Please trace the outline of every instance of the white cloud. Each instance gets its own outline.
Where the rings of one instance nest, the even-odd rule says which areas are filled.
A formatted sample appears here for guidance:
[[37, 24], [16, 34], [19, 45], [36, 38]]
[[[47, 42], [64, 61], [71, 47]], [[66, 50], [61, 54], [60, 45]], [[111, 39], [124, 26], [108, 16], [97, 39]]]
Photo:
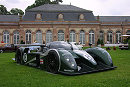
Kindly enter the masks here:
[[[130, 0], [63, 0], [63, 3], [61, 4], [70, 4], [70, 3], [75, 6], [89, 10], [93, 11], [93, 12], [95, 16], [98, 15], [130, 15], [130, 5], [129, 7]], [[8, 9], [9, 11], [12, 8], [19, 8], [23, 10], [23, 12], [26, 8], [28, 6], [34, 3], [35, 0], [0, 0], [0, 4], [1, 4], [5, 5]]]

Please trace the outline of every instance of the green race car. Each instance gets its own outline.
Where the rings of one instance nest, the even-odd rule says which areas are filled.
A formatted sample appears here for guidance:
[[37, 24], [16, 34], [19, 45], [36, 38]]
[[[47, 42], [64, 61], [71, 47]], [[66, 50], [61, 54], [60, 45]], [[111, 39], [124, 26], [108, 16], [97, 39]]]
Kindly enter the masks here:
[[39, 51], [35, 52], [36, 51], [30, 51], [30, 48], [28, 47], [20, 47], [17, 51], [15, 57], [15, 61], [20, 64], [37, 67], [41, 69], [45, 70], [52, 73], [60, 73], [68, 75], [75, 75], [89, 73], [101, 71], [108, 70], [116, 68], [113, 64], [111, 57], [107, 51], [101, 48], [97, 47], [93, 48], [89, 48], [85, 50], [83, 50], [79, 49], [76, 45], [66, 42], [62, 41], [53, 41], [55, 42], [51, 42], [46, 45], [40, 45]]

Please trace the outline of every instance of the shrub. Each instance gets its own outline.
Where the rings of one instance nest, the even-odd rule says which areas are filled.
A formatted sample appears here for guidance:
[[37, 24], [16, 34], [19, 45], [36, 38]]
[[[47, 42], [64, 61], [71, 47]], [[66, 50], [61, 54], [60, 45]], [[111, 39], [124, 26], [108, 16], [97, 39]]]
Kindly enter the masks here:
[[97, 45], [101, 44], [100, 39], [98, 39], [97, 44]]
[[128, 39], [124, 39], [124, 44], [127, 44], [128, 43]]
[[103, 40], [100, 41], [101, 45], [105, 45], [104, 44]]
[[20, 43], [21, 44], [25, 44], [25, 43], [22, 39]]

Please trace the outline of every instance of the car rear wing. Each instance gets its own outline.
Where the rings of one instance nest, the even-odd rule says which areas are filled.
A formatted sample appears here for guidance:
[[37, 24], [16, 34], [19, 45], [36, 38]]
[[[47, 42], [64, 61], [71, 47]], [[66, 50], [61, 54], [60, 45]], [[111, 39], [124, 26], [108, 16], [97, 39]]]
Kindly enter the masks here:
[[44, 44], [14, 44], [15, 47], [23, 47], [36, 46], [40, 46], [41, 47], [41, 51], [43, 51], [43, 48], [47, 46]]
[[24, 46], [22, 47], [34, 46], [38, 46], [45, 47], [47, 45], [43, 44], [14, 44], [14, 46], [20, 46], [18, 47]]

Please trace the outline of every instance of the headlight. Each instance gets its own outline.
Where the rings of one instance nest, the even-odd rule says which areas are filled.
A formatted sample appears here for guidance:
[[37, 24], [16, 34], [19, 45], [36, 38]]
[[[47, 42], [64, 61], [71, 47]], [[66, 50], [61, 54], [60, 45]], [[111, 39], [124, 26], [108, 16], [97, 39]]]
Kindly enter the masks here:
[[64, 55], [64, 58], [67, 63], [72, 67], [74, 67], [72, 68], [76, 67], [76, 64], [74, 59], [72, 55]]

